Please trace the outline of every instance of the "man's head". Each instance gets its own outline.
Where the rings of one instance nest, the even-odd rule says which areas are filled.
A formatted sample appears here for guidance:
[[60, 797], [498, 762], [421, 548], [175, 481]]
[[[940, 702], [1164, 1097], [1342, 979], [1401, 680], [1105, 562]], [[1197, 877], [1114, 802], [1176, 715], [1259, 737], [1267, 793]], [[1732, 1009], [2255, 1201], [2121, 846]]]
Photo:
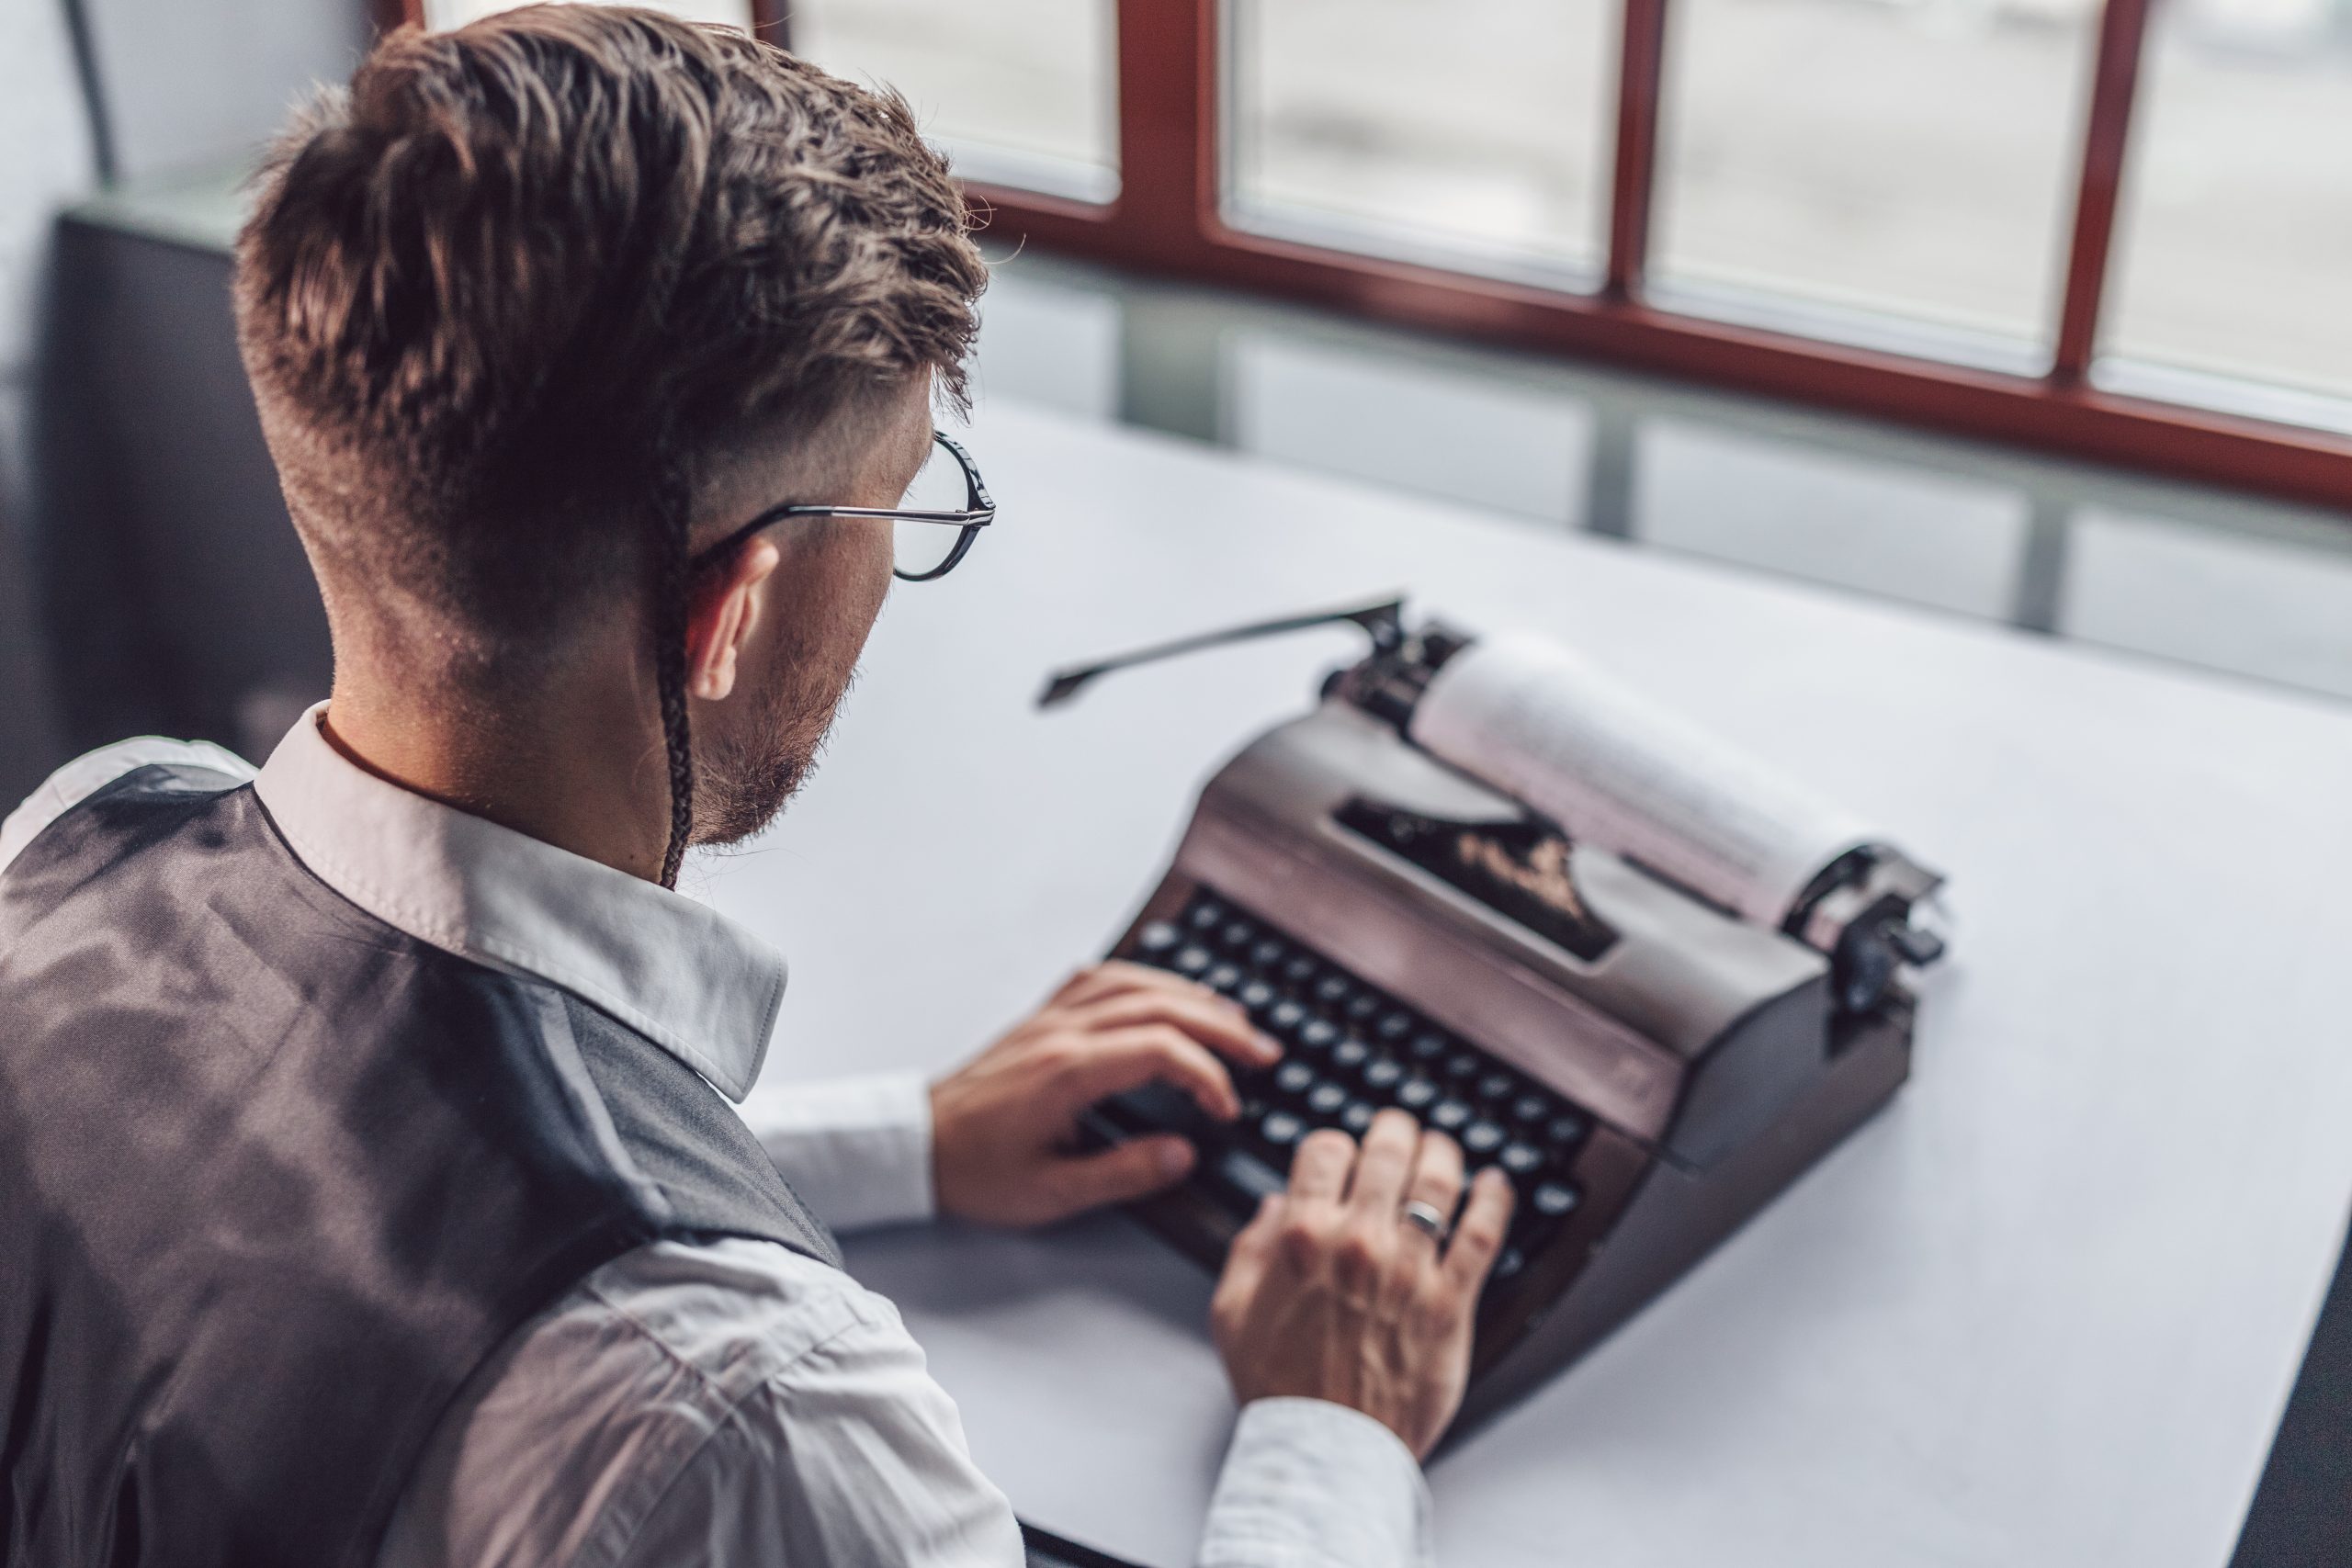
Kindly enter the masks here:
[[[985, 273], [944, 162], [922, 141], [903, 101], [853, 87], [756, 40], [638, 11], [543, 6], [444, 34], [396, 33], [280, 140], [239, 243], [235, 293], [241, 345], [289, 505], [329, 606], [341, 681], [355, 662], [430, 703], [511, 724], [588, 671], [627, 674], [649, 727], [671, 693], [692, 693], [698, 766], [672, 791], [681, 802], [701, 785], [696, 838], [736, 838], [773, 815], [815, 749], [889, 581], [888, 525], [834, 519], [786, 525], [687, 581], [693, 546], [782, 500], [889, 506], [926, 457], [933, 396], [958, 402]], [[684, 709], [670, 702], [663, 728], [683, 736]]]

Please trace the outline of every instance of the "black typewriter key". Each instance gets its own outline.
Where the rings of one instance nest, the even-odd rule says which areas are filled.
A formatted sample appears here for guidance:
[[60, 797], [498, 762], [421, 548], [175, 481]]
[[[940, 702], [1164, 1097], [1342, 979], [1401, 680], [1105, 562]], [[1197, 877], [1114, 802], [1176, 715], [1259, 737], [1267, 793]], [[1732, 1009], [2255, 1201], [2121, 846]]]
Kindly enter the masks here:
[[1439, 1091], [1435, 1084], [1427, 1078], [1416, 1077], [1406, 1080], [1398, 1087], [1395, 1099], [1403, 1109], [1419, 1113], [1438, 1099]]
[[1207, 949], [1195, 943], [1188, 945], [1176, 953], [1170, 965], [1180, 973], [1197, 977], [1205, 972], [1216, 961]]
[[1243, 971], [1237, 965], [1228, 962], [1217, 964], [1200, 977], [1203, 983], [1222, 993], [1230, 993], [1243, 981]]
[[1294, 987], [1303, 987], [1314, 977], [1317, 968], [1315, 960], [1304, 954], [1296, 954], [1283, 964], [1281, 977], [1284, 983]]
[[1369, 993], [1360, 993], [1347, 1004], [1346, 1012], [1350, 1020], [1360, 1024], [1367, 1023], [1381, 1010], [1383, 1003], [1381, 998]]
[[1424, 1032], [1414, 1039], [1409, 1048], [1410, 1055], [1417, 1062], [1432, 1063], [1443, 1057], [1449, 1049], [1449, 1043], [1442, 1035], [1433, 1032]]
[[1541, 1169], [1545, 1158], [1539, 1150], [1523, 1142], [1512, 1141], [1503, 1146], [1498, 1157], [1498, 1162], [1507, 1173], [1514, 1177], [1524, 1177]]
[[1147, 925], [1138, 934], [1136, 946], [1139, 953], [1147, 957], [1157, 958], [1171, 952], [1182, 943], [1182, 936], [1178, 927], [1169, 921], [1155, 921]]
[[1339, 1043], [1331, 1052], [1331, 1060], [1335, 1067], [1344, 1070], [1353, 1071], [1361, 1067], [1370, 1056], [1370, 1048], [1362, 1040], [1351, 1037]]
[[1465, 1153], [1473, 1156], [1481, 1156], [1492, 1154], [1503, 1145], [1506, 1135], [1501, 1128], [1493, 1122], [1481, 1119], [1470, 1123], [1461, 1133], [1461, 1143]]
[[1316, 1086], [1307, 1095], [1306, 1103], [1308, 1110], [1316, 1117], [1328, 1121], [1337, 1116], [1350, 1099], [1345, 1089], [1336, 1083], [1326, 1081]]
[[1187, 913], [1186, 920], [1196, 931], [1211, 931], [1227, 920], [1227, 912], [1216, 901], [1204, 897], [1196, 900]]
[[1236, 919], [1227, 923], [1220, 933], [1220, 940], [1227, 948], [1234, 950], [1244, 949], [1257, 939], [1258, 931], [1254, 924], [1245, 919]]
[[1459, 1130], [1471, 1120], [1473, 1113], [1469, 1106], [1460, 1100], [1448, 1098], [1440, 1101], [1430, 1109], [1428, 1119], [1430, 1124], [1450, 1133]]
[[1351, 1102], [1340, 1115], [1340, 1125], [1353, 1135], [1360, 1137], [1368, 1131], [1375, 1116], [1375, 1108], [1370, 1103], [1359, 1100]]
[[1312, 1067], [1303, 1062], [1287, 1061], [1275, 1070], [1272, 1080], [1276, 1089], [1283, 1094], [1295, 1096], [1305, 1093], [1316, 1081], [1316, 1075]]
[[1337, 975], [1327, 975], [1315, 986], [1314, 994], [1317, 1000], [1328, 1006], [1337, 1007], [1347, 999], [1353, 988], [1346, 977]]
[[1262, 980], [1253, 978], [1246, 981], [1234, 991], [1235, 999], [1254, 1013], [1268, 1009], [1276, 999], [1277, 994], [1272, 987]]
[[1389, 1057], [1381, 1057], [1366, 1064], [1361, 1075], [1363, 1083], [1370, 1089], [1383, 1093], [1392, 1090], [1403, 1079], [1404, 1070], [1400, 1064]]
[[1533, 1213], [1547, 1218], [1557, 1218], [1569, 1213], [1577, 1207], [1580, 1198], [1575, 1189], [1558, 1182], [1544, 1182], [1537, 1187], [1532, 1195], [1531, 1203]]
[[1550, 1100], [1540, 1092], [1531, 1091], [1518, 1097], [1511, 1108], [1511, 1113], [1519, 1121], [1529, 1122], [1543, 1122], [1551, 1112], [1553, 1108]]
[[1384, 1042], [1393, 1043], [1401, 1040], [1413, 1030], [1414, 1021], [1410, 1015], [1400, 1010], [1392, 1010], [1380, 1018], [1374, 1028], [1377, 1037]]
[[1523, 1269], [1525, 1262], [1524, 1251], [1516, 1247], [1506, 1247], [1498, 1256], [1489, 1278], [1496, 1280], [1507, 1280], [1514, 1276]]
[[1279, 1147], [1285, 1147], [1296, 1143], [1306, 1130], [1306, 1123], [1293, 1112], [1277, 1110], [1267, 1114], [1260, 1124], [1259, 1131], [1267, 1143]]
[[1251, 946], [1249, 955], [1250, 962], [1261, 971], [1271, 971], [1283, 958], [1287, 951], [1286, 945], [1277, 938], [1267, 937], [1261, 939]]
[[1450, 1078], [1465, 1083], [1479, 1075], [1485, 1069], [1485, 1062], [1475, 1053], [1465, 1049], [1453, 1054], [1444, 1064], [1444, 1071]]
[[1263, 1114], [1268, 1108], [1266, 1101], [1259, 1095], [1246, 1092], [1239, 1100], [1241, 1121], [1250, 1122]]
[[1477, 1092], [1482, 1099], [1498, 1103], [1507, 1100], [1513, 1093], [1517, 1086], [1515, 1079], [1506, 1073], [1497, 1071], [1488, 1073], [1481, 1078], [1477, 1086]]
[[1554, 1145], [1563, 1147], [1573, 1145], [1584, 1137], [1589, 1127], [1584, 1118], [1573, 1112], [1565, 1112], [1551, 1121], [1545, 1130], [1545, 1136]]
[[1285, 998], [1277, 1001], [1268, 1010], [1266, 1017], [1267, 1027], [1277, 1034], [1289, 1036], [1306, 1021], [1308, 1015], [1304, 1006], [1295, 1000]]
[[1340, 1038], [1340, 1031], [1327, 1020], [1314, 1017], [1300, 1028], [1297, 1036], [1297, 1043], [1305, 1049], [1319, 1052], [1329, 1048]]

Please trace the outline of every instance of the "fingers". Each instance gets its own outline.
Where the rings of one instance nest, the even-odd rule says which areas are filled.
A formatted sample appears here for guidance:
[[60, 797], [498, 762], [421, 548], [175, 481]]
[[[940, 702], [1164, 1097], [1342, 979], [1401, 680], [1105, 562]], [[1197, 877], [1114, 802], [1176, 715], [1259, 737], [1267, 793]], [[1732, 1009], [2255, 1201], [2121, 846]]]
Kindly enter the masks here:
[[1252, 1026], [1245, 1010], [1204, 987], [1183, 981], [1181, 990], [1145, 986], [1111, 992], [1069, 1008], [1070, 1023], [1090, 1030], [1106, 1030], [1148, 1023], [1172, 1024], [1225, 1057], [1250, 1066], [1269, 1066], [1281, 1056], [1280, 1045]]
[[1073, 1036], [1066, 1047], [1067, 1061], [1056, 1075], [1052, 1089], [1066, 1107], [1074, 1108], [1156, 1081], [1166, 1082], [1187, 1094], [1203, 1111], [1219, 1120], [1230, 1120], [1239, 1113], [1239, 1100], [1225, 1066], [1204, 1046], [1172, 1024], [1150, 1023]]
[[[1405, 1191], [1405, 1201], [1425, 1204], [1450, 1222], [1460, 1198], [1464, 1171], [1463, 1157], [1458, 1145], [1444, 1134], [1432, 1131], [1422, 1134]], [[1417, 1226], [1408, 1224], [1406, 1228], [1422, 1240], [1430, 1256], [1435, 1258], [1439, 1238], [1429, 1236]]]
[[1310, 1203], [1320, 1201], [1337, 1203], [1342, 1198], [1357, 1153], [1355, 1144], [1346, 1134], [1329, 1128], [1311, 1133], [1298, 1146], [1292, 1164], [1287, 1190], [1292, 1200]]
[[1109, 959], [1072, 975], [1051, 998], [1054, 1006], [1080, 1007], [1110, 997], [1139, 991], [1206, 996], [1226, 1006], [1234, 1006], [1196, 982], [1170, 972], [1123, 960]]
[[1284, 1212], [1284, 1198], [1280, 1194], [1271, 1194], [1262, 1200], [1255, 1215], [1234, 1239], [1211, 1302], [1211, 1320], [1223, 1340], [1236, 1327], [1262, 1283], [1273, 1261]]
[[1442, 1265], [1446, 1275], [1464, 1293], [1476, 1295], [1503, 1245], [1515, 1199], [1510, 1180], [1498, 1168], [1480, 1170], [1461, 1217], [1457, 1220]]
[[1405, 1184], [1419, 1136], [1418, 1124], [1408, 1113], [1391, 1108], [1381, 1111], [1366, 1133], [1355, 1167], [1347, 1204], [1360, 1218], [1395, 1224], [1403, 1201]]
[[1181, 1135], [1164, 1134], [1134, 1139], [1098, 1153], [1058, 1160], [1051, 1168], [1047, 1192], [1057, 1219], [1095, 1208], [1134, 1201], [1164, 1190], [1189, 1175], [1197, 1156], [1191, 1144]]

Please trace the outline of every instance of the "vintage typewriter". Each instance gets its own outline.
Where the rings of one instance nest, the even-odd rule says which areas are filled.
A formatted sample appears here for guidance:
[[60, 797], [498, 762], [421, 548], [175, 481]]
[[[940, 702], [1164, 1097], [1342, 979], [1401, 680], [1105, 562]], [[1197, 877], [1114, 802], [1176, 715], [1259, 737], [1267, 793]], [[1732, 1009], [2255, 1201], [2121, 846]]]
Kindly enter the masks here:
[[1851, 816], [1632, 694], [1566, 649], [1524, 636], [1481, 639], [1433, 622], [1411, 628], [1396, 600], [1189, 639], [1055, 676], [1040, 704], [1058, 703], [1106, 671], [1213, 644], [1344, 619], [1371, 634], [1370, 656], [1329, 678], [1318, 706], [1254, 739], [1208, 783], [1169, 869], [1112, 953], [1189, 976], [1241, 1004], [1286, 1050], [1277, 1066], [1237, 1078], [1246, 1107], [1238, 1124], [1213, 1124], [1174, 1091], [1156, 1085], [1095, 1107], [1088, 1132], [1102, 1141], [1173, 1128], [1195, 1138], [1204, 1156], [1188, 1183], [1135, 1211], [1159, 1235], [1212, 1269], [1264, 1194], [1283, 1187], [1294, 1148], [1318, 1125], [1362, 1133], [1380, 1107], [1399, 1106], [1457, 1139], [1472, 1167], [1500, 1166], [1519, 1193], [1513, 1228], [1482, 1301], [1464, 1426], [1493, 1411], [1594, 1344], [1791, 1182], [1894, 1092], [1908, 1073], [1914, 1003], [1909, 976], [1942, 953], [1927, 902], [1941, 881]]

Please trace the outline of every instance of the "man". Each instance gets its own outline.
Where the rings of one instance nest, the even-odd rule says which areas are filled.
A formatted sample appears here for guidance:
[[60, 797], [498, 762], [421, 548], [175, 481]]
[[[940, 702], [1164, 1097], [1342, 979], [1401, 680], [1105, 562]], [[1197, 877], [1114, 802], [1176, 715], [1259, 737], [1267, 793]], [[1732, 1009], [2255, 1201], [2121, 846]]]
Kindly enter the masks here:
[[[631, 11], [551, 6], [435, 37], [396, 34], [282, 140], [240, 242], [235, 291], [241, 343], [270, 446], [334, 630], [334, 685], [258, 771], [210, 747], [130, 741], [69, 765], [0, 828], [0, 1557], [35, 1563], [343, 1564], [1019, 1563], [1018, 1530], [893, 1310], [842, 1273], [826, 1227], [928, 1216], [1036, 1225], [1179, 1180], [1193, 1153], [1173, 1137], [1080, 1156], [1069, 1140], [1084, 1104], [1156, 1077], [1231, 1117], [1230, 1062], [1264, 1065], [1275, 1048], [1211, 992], [1128, 965], [1085, 972], [1007, 1037], [933, 1086], [888, 1079], [811, 1089], [756, 1139], [730, 1110], [756, 1077], [783, 985], [782, 961], [671, 887], [687, 843], [736, 841], [773, 818], [810, 763], [892, 577], [894, 528], [978, 530], [985, 495], [947, 524], [889, 518], [933, 449], [933, 404], [958, 402], [984, 273], [947, 175], [896, 97], [870, 96], [745, 38]], [[1508, 1216], [1508, 1187], [1490, 1173], [1465, 1192], [1456, 1147], [1387, 1111], [1362, 1145], [1320, 1132], [1232, 1253], [1212, 1319], [1241, 1410], [1202, 1545], [1203, 1562], [1375, 1564], [1428, 1559], [1428, 1505], [1417, 1467], [1460, 1401], [1473, 1305]], [[1408, 1201], [1460, 1216], [1449, 1240], [1404, 1219]]]

